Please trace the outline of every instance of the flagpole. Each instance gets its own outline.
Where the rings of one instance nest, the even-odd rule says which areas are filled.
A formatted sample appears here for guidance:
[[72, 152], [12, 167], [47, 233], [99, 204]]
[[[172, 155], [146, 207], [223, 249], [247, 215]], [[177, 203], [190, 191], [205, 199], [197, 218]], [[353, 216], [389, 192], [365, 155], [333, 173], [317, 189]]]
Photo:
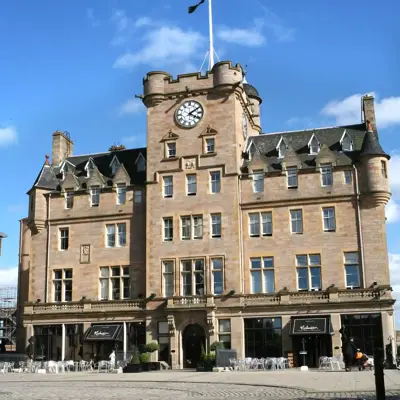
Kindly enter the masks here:
[[212, 14], [212, 0], [208, 0], [209, 10], [209, 38], [210, 42], [209, 57], [209, 70], [211, 70], [214, 65], [214, 52], [213, 33]]

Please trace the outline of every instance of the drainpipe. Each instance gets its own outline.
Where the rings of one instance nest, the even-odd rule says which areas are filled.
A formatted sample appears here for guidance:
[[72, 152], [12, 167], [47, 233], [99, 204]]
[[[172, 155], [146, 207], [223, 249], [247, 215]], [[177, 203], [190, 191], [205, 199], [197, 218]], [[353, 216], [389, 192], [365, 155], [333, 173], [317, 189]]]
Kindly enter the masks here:
[[49, 272], [50, 254], [50, 205], [51, 193], [48, 193], [47, 202], [47, 239], [46, 258], [45, 279], [45, 301], [43, 302], [47, 303], [48, 301], [48, 276]]
[[243, 240], [242, 217], [242, 212], [241, 205], [242, 201], [241, 190], [241, 176], [239, 173], [238, 178], [238, 187], [237, 185], [238, 193], [238, 205], [239, 227], [239, 263], [240, 261], [239, 269], [240, 289], [240, 293], [243, 294], [244, 292], [244, 280], [243, 278], [244, 274], [243, 245]]
[[362, 288], [365, 288], [365, 276], [364, 255], [364, 247], [363, 243], [362, 226], [361, 222], [360, 205], [360, 195], [358, 177], [357, 169], [355, 165], [353, 164], [354, 173], [355, 179], [355, 189], [356, 201], [357, 215], [358, 231], [360, 246], [361, 265], [362, 269]]

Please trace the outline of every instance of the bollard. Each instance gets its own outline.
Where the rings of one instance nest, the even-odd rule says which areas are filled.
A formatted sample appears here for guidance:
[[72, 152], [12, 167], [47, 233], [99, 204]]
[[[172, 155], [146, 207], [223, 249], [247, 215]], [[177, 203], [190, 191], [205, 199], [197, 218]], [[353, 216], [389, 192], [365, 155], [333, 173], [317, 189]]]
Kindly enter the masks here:
[[381, 348], [375, 348], [374, 355], [374, 373], [375, 377], [376, 395], [376, 399], [379, 400], [386, 400], [385, 389], [384, 375], [383, 366], [383, 349]]

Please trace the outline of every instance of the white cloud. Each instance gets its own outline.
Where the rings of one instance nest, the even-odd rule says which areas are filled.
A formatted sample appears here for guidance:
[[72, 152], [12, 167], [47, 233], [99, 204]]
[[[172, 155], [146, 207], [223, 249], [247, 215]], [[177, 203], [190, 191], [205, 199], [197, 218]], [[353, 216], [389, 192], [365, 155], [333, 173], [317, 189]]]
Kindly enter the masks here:
[[94, 14], [94, 10], [92, 8], [88, 8], [86, 11], [87, 15], [87, 18], [89, 22], [92, 27], [95, 27], [100, 25], [99, 21], [97, 19]]
[[266, 43], [266, 39], [262, 32], [262, 27], [263, 23], [261, 20], [257, 20], [254, 27], [243, 29], [245, 28], [231, 28], [224, 26], [218, 27], [216, 34], [219, 39], [228, 42], [250, 47], [258, 47], [263, 45]]
[[275, 38], [279, 42], [288, 42], [294, 40], [295, 29], [287, 27], [283, 20], [276, 14], [271, 11], [266, 7], [262, 7], [266, 16], [263, 19], [263, 25], [271, 31]]
[[15, 127], [10, 126], [8, 127], [0, 128], [0, 147], [4, 147], [17, 143], [17, 131]]
[[162, 26], [157, 28], [153, 28], [145, 34], [142, 40], [144, 42], [142, 48], [135, 52], [127, 52], [118, 58], [114, 64], [114, 68], [131, 68], [140, 64], [144, 64], [159, 68], [163, 67], [164, 65], [179, 64], [185, 63], [192, 59], [202, 55], [200, 51], [206, 39], [200, 33], [193, 31], [185, 31], [178, 27], [172, 26]]
[[134, 24], [135, 26], [135, 27], [139, 28], [145, 26], [151, 25], [152, 23], [151, 19], [147, 17], [141, 17], [137, 19]]
[[391, 186], [391, 189], [394, 197], [400, 199], [400, 174], [398, 173], [400, 170], [400, 154], [396, 152], [395, 152], [391, 154], [391, 158], [389, 162], [389, 178]]
[[0, 287], [3, 286], [17, 286], [18, 278], [18, 267], [9, 267], [3, 268], [5, 267], [0, 267]]
[[393, 289], [393, 294], [392, 292], [393, 297], [397, 300], [395, 304], [395, 309], [396, 315], [395, 313], [396, 324], [397, 328], [400, 324], [400, 254], [389, 253], [390, 282], [391, 286]]
[[114, 37], [111, 42], [112, 46], [117, 46], [129, 43], [130, 40], [136, 32], [137, 29], [152, 25], [153, 21], [149, 18], [144, 16], [139, 18], [135, 21], [128, 16], [125, 10], [115, 10], [112, 15], [111, 20], [115, 27], [116, 31]]
[[[361, 100], [362, 94], [355, 94], [340, 100], [334, 100], [330, 102], [322, 109], [321, 113], [324, 115], [336, 118], [336, 125], [345, 125], [357, 123], [361, 118]], [[369, 93], [375, 97], [375, 111], [377, 124], [379, 128], [383, 128], [394, 125], [400, 124], [400, 97], [389, 97], [379, 100], [375, 93]]]
[[392, 197], [392, 200], [391, 198], [386, 206], [385, 211], [385, 212], [387, 220], [387, 223], [395, 223], [400, 221], [400, 206]]
[[140, 112], [144, 110], [144, 106], [142, 102], [138, 99], [134, 98], [130, 99], [128, 99], [120, 108], [119, 114], [120, 116], [128, 114], [135, 114]]

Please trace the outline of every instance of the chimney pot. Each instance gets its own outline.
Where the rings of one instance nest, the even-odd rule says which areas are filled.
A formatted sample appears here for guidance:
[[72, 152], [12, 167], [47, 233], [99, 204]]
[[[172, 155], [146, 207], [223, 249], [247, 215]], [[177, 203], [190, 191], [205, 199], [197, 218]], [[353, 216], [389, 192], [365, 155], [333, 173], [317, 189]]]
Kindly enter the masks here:
[[45, 165], [49, 165], [49, 155], [46, 154], [45, 157]]

